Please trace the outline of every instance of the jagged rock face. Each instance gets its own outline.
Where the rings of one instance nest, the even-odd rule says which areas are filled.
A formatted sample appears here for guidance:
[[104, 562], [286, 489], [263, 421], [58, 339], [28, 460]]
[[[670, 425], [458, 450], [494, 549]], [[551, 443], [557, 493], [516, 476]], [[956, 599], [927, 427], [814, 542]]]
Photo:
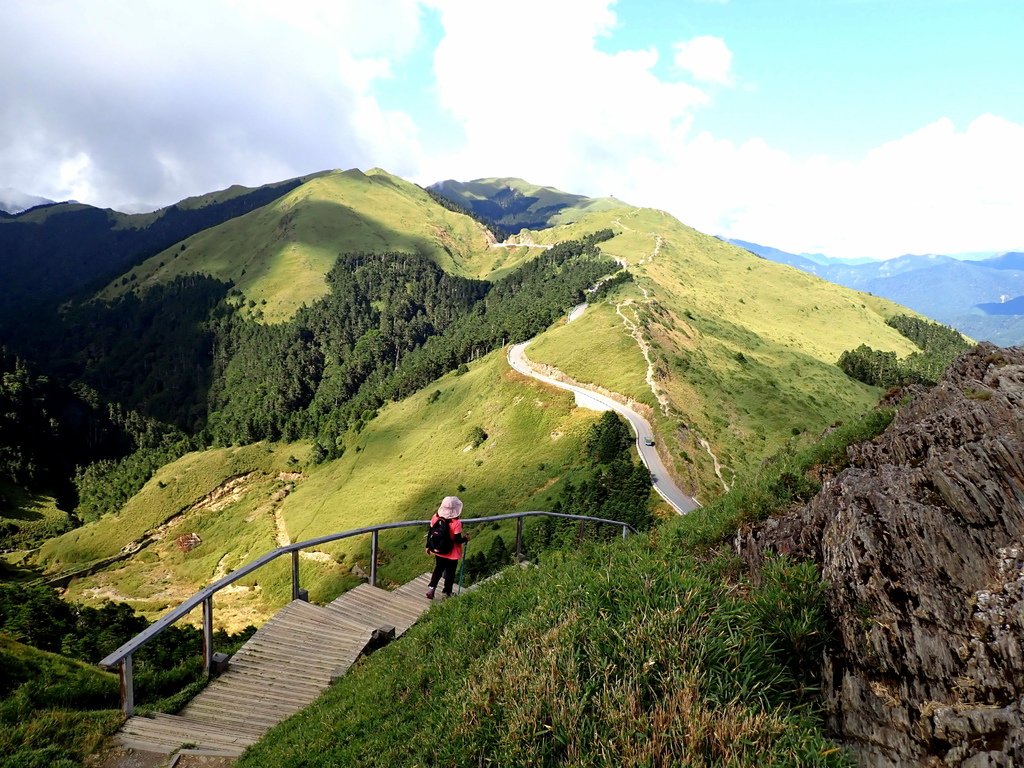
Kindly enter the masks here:
[[874, 441], [850, 449], [851, 466], [827, 483], [803, 510], [741, 534], [737, 545], [753, 566], [769, 551], [816, 559], [829, 586], [829, 602], [838, 627], [839, 643], [824, 659], [823, 682], [830, 725], [867, 765], [937, 765], [1001, 766], [1024, 765], [1024, 371], [1024, 348], [1003, 349], [984, 344], [957, 360], [940, 383], [901, 409], [887, 431]]

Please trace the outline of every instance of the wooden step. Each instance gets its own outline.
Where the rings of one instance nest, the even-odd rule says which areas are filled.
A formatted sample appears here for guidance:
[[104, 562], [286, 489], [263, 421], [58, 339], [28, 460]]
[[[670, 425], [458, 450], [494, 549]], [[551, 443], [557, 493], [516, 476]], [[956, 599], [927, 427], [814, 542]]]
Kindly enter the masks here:
[[393, 625], [397, 637], [411, 626], [428, 605], [415, 608], [405, 603], [402, 597], [393, 597], [389, 592], [364, 585], [361, 585], [354, 590], [345, 593], [325, 607], [330, 610], [352, 620], [380, 627]]
[[417, 577], [411, 581], [393, 590], [393, 594], [410, 598], [414, 600], [422, 600], [426, 601], [425, 594], [428, 587], [431, 575], [430, 573], [426, 573]]
[[430, 574], [425, 574], [392, 592], [361, 584], [325, 607], [294, 600], [272, 616], [242, 647], [229, 662], [227, 670], [202, 691], [177, 714], [129, 718], [115, 737], [117, 742], [133, 749], [170, 755], [186, 744], [217, 755], [238, 756], [272, 727], [315, 701], [335, 678], [343, 674], [357, 660], [382, 626], [393, 626], [397, 635], [407, 630], [432, 603], [423, 597]]
[[128, 719], [118, 736], [128, 740], [163, 746], [166, 754], [185, 745], [196, 745], [232, 754], [240, 754], [249, 745], [255, 743], [266, 729], [258, 726], [230, 726], [218, 723], [203, 722], [175, 715], [158, 714], [151, 717], [135, 717]]

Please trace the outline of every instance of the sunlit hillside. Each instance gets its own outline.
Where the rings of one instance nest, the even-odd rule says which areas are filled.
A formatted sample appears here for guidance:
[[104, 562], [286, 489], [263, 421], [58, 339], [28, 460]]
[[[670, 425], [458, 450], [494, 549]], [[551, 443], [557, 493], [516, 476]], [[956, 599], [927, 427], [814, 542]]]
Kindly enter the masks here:
[[[308, 444], [260, 444], [194, 452], [162, 468], [118, 514], [108, 516], [47, 542], [35, 559], [51, 575], [94, 569], [70, 582], [68, 598], [89, 603], [119, 599], [154, 617], [204, 585], [284, 543], [378, 523], [429, 517], [442, 497], [457, 492], [466, 502], [466, 515], [474, 517], [528, 509], [548, 509], [560, 480], [580, 462], [582, 437], [597, 415], [575, 407], [571, 396], [544, 387], [509, 370], [500, 352], [475, 363], [465, 375], [450, 374], [411, 398], [386, 407], [351, 440], [353, 447], [337, 460], [314, 466], [308, 463]], [[218, 596], [217, 624], [234, 628], [261, 621], [290, 597], [290, 563], [285, 558]], [[323, 600], [358, 582], [368, 568], [369, 540], [364, 536], [309, 552], [301, 560], [303, 584], [314, 600]], [[423, 555], [421, 529], [408, 529], [381, 537], [381, 580], [401, 583], [429, 568], [430, 560]], [[486, 552], [492, 537], [503, 534], [508, 543], [512, 532], [488, 528], [477, 532], [472, 546]], [[202, 543], [186, 552], [181, 548], [179, 538], [196, 533]], [[480, 445], [473, 446], [476, 426], [488, 435]]]
[[324, 276], [341, 253], [395, 251], [425, 255], [451, 274], [481, 279], [523, 257], [524, 253], [489, 247], [493, 239], [482, 225], [468, 217], [441, 207], [421, 188], [376, 168], [365, 173], [355, 169], [319, 175], [267, 206], [197, 234], [156, 255], [109, 285], [101, 295], [106, 299], [196, 271], [232, 283], [244, 294], [244, 299], [268, 321], [288, 319], [300, 305], [314, 301], [328, 292]]
[[803, 439], [863, 412], [877, 401], [880, 392], [848, 378], [835, 364], [841, 353], [863, 343], [904, 356], [917, 349], [884, 320], [907, 310], [889, 301], [831, 284], [795, 269], [767, 261], [686, 226], [662, 211], [627, 208], [585, 215], [576, 223], [531, 233], [539, 242], [551, 242], [610, 226], [618, 235], [601, 245], [604, 252], [619, 259], [636, 278], [573, 322], [555, 327], [530, 346], [526, 353], [535, 361], [554, 365], [574, 378], [606, 387], [651, 406], [663, 449], [684, 484], [701, 496], [718, 494], [737, 475], [794, 438]]

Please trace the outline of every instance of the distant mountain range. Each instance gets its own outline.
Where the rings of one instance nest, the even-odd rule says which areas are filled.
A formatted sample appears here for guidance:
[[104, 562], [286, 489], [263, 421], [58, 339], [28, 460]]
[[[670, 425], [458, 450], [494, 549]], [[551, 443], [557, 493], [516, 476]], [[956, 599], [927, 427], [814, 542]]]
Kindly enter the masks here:
[[743, 240], [729, 239], [729, 242], [770, 260], [788, 265], [838, 284], [890, 299], [963, 332], [978, 340], [988, 340], [1004, 346], [1024, 344], [1024, 252], [1009, 252], [986, 258], [971, 260], [944, 255], [906, 255], [886, 261], [855, 261], [835, 259], [819, 255], [795, 254]]
[[462, 206], [477, 216], [514, 234], [523, 229], [538, 230], [576, 221], [585, 214], [624, 207], [624, 203], [614, 198], [591, 198], [562, 191], [552, 187], [536, 185], [519, 178], [483, 178], [467, 182], [448, 180], [438, 182], [428, 187], [430, 191]]

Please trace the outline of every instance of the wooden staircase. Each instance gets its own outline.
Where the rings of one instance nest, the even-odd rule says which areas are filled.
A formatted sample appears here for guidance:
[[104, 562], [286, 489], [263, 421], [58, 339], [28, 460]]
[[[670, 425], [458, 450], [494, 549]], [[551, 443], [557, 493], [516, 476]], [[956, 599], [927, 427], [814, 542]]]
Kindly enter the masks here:
[[431, 604], [424, 596], [430, 574], [425, 574], [391, 592], [362, 583], [324, 607], [293, 600], [259, 629], [231, 659], [227, 670], [201, 692], [176, 715], [135, 716], [128, 719], [114, 738], [119, 745], [140, 751], [169, 754], [182, 748], [199, 749], [205, 753], [238, 756], [273, 726], [312, 703], [337, 678], [344, 674], [363, 652], [405, 632]]

